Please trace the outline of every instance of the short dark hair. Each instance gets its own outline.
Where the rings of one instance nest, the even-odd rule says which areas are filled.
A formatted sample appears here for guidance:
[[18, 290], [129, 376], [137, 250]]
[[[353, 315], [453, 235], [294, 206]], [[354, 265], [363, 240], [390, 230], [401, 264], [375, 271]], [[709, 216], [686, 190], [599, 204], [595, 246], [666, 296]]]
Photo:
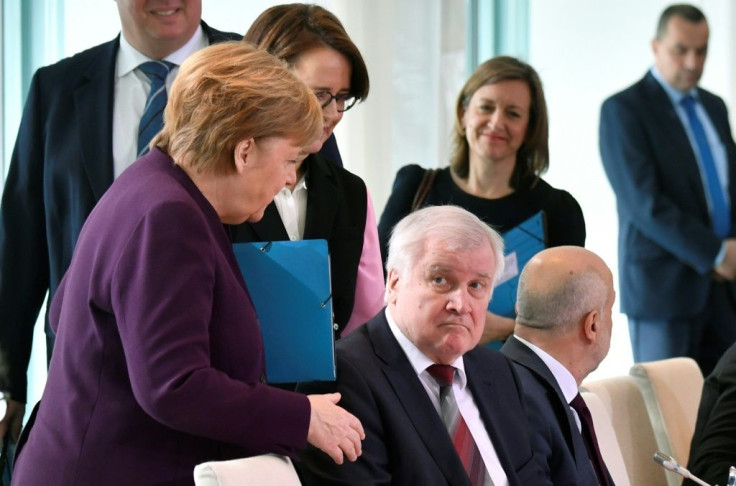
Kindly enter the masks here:
[[541, 81], [538, 74], [530, 65], [515, 58], [507, 56], [497, 56], [479, 65], [463, 87], [456, 102], [454, 127], [452, 137], [453, 149], [450, 159], [450, 167], [459, 178], [466, 179], [469, 174], [469, 147], [466, 137], [466, 131], [462, 121], [463, 115], [476, 91], [482, 87], [503, 81], [518, 80], [527, 84], [530, 90], [531, 100], [528, 126], [524, 141], [517, 153], [515, 165], [509, 183], [512, 188], [517, 189], [531, 187], [548, 168], [549, 164], [548, 133], [548, 122], [547, 109]]
[[369, 90], [369, 79], [366, 65], [360, 52], [348, 35], [340, 21], [335, 15], [320, 6], [300, 3], [293, 3], [274, 6], [264, 11], [254, 22], [245, 35], [243, 40], [253, 44], [284, 60], [291, 65], [295, 64], [300, 56], [311, 49], [325, 46], [333, 49], [346, 57], [351, 66], [350, 94], [362, 101], [367, 97]]
[[700, 9], [690, 4], [675, 4], [666, 8], [662, 13], [659, 19], [656, 35], [656, 40], [661, 40], [666, 33], [669, 20], [673, 17], [679, 17], [691, 23], [698, 23], [702, 21], [706, 21], [706, 17]]

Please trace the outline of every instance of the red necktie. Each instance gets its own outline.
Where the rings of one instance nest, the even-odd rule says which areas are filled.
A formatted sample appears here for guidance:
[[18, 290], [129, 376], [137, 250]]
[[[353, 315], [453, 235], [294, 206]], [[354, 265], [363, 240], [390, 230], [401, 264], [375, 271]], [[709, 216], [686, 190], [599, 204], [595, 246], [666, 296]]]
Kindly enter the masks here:
[[479, 450], [465, 421], [459, 411], [452, 389], [452, 384], [455, 370], [453, 366], [433, 364], [426, 369], [440, 386], [440, 399], [442, 419], [446, 426], [457, 452], [473, 486], [492, 486], [493, 484], [487, 471]]
[[577, 413], [581, 421], [581, 429], [582, 434], [589, 458], [592, 464], [599, 482], [603, 486], [609, 486], [608, 477], [609, 477], [607, 468], [602, 458], [599, 448], [591, 414], [582, 396], [578, 393], [570, 403], [570, 405]]

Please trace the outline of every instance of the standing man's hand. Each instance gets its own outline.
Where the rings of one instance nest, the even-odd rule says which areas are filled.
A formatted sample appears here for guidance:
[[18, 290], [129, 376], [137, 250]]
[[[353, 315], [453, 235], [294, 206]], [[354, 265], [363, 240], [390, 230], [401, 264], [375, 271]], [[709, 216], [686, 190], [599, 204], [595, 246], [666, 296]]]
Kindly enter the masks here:
[[732, 281], [736, 279], [736, 238], [730, 238], [725, 240], [725, 254], [722, 262], [714, 268], [716, 275], [726, 280]]

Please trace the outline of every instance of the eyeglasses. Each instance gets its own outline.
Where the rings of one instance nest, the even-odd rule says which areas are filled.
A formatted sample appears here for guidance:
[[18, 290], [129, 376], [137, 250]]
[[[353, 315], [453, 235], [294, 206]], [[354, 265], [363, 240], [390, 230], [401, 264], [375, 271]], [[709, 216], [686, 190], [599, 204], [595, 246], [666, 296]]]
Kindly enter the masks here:
[[334, 95], [327, 91], [318, 91], [314, 93], [322, 108], [326, 108], [334, 99], [336, 103], [337, 112], [345, 112], [354, 106], [357, 100], [357, 99], [354, 95], [347, 93], [339, 93]]

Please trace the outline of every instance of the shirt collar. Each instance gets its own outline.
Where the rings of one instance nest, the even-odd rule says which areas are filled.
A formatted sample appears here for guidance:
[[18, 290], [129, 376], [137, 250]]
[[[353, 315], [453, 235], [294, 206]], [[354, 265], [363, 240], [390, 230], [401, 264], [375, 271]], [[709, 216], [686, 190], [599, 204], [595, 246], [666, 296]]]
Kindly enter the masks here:
[[[426, 369], [435, 363], [418, 349], [406, 336], [396, 323], [391, 315], [388, 307], [386, 307], [385, 314], [389, 327], [408, 359], [417, 374], [427, 373]], [[451, 365], [457, 369], [458, 384], [462, 390], [467, 384], [467, 378], [464, 367], [463, 357], [459, 356]]]
[[694, 87], [686, 92], [683, 92], [675, 88], [665, 81], [661, 74], [655, 66], [652, 66], [650, 71], [655, 80], [659, 83], [675, 106], [678, 106], [684, 97], [688, 95], [692, 96], [696, 101], [699, 99], [697, 89]]
[[[130, 44], [121, 32], [120, 39], [120, 45], [117, 57], [117, 78], [123, 77], [134, 70], [142, 63], [153, 60], [136, 49]], [[178, 66], [182, 64], [190, 55], [208, 45], [208, 40], [200, 24], [191, 39], [186, 44], [176, 51], [163, 59], [170, 62]]]
[[531, 349], [545, 364], [552, 373], [560, 388], [567, 403], [569, 404], [579, 392], [576, 380], [566, 367], [542, 349], [517, 335], [513, 336]]

